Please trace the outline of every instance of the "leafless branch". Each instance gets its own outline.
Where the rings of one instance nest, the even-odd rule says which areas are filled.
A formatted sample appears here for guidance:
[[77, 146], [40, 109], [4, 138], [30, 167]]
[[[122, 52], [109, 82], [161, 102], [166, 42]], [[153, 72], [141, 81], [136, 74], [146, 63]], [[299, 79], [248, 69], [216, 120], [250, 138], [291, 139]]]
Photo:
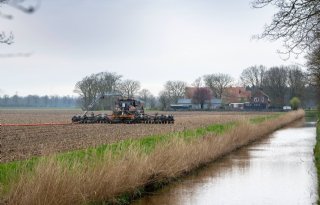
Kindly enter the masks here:
[[1, 32], [3, 33], [0, 33], [0, 43], [8, 44], [9, 45], [13, 43], [13, 41], [14, 37], [12, 31], [8, 36], [5, 32]]
[[[19, 10], [29, 14], [33, 13], [39, 8], [40, 4], [40, 0], [34, 0], [36, 1], [29, 0], [0, 0], [0, 7], [5, 4], [13, 7]], [[0, 35], [0, 43], [11, 45], [13, 42], [14, 37], [11, 31], [9, 35], [4, 32], [3, 31]], [[9, 14], [6, 14], [0, 11], [0, 17], [10, 20], [13, 19], [13, 16]], [[31, 1], [31, 4], [29, 4], [30, 2]], [[25, 3], [28, 2], [28, 4]]]
[[252, 3], [253, 8], [262, 8], [268, 5], [273, 5], [279, 10], [274, 14], [272, 22], [270, 24], [266, 25], [264, 31], [260, 35], [256, 35], [255, 38], [261, 39], [266, 38], [272, 41], [278, 40], [282, 40], [285, 50], [279, 52], [282, 54], [286, 54], [289, 58], [291, 54], [298, 55], [307, 50], [310, 50], [311, 47], [319, 43], [320, 15], [320, 0], [254, 0]]

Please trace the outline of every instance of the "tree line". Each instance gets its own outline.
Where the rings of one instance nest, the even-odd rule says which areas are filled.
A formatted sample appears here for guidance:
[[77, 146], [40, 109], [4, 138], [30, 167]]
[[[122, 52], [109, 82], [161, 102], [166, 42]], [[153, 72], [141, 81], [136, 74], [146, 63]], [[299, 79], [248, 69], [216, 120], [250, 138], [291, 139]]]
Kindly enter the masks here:
[[[240, 81], [240, 85], [251, 91], [258, 89], [262, 90], [267, 94], [268, 94], [271, 100], [271, 106], [279, 108], [289, 104], [290, 99], [296, 97], [300, 99], [305, 107], [314, 106], [317, 89], [318, 88], [311, 83], [310, 74], [304, 71], [298, 66], [293, 65], [291, 66], [277, 66], [269, 68], [262, 65], [257, 65], [246, 68], [242, 72], [239, 81]], [[206, 74], [198, 78], [191, 84], [195, 89], [192, 97], [192, 101], [203, 106], [204, 102], [210, 100], [212, 97], [220, 99], [226, 94], [225, 91], [228, 87], [236, 85], [236, 81], [230, 75], [221, 73]], [[168, 81], [164, 86], [164, 90], [160, 92], [159, 100], [161, 109], [167, 109], [171, 106], [169, 105], [177, 103], [179, 98], [186, 96], [185, 89], [188, 83], [179, 81]]]
[[0, 107], [26, 107], [51, 108], [60, 107], [68, 108], [72, 108], [78, 106], [78, 98], [74, 97], [66, 96], [47, 96], [30, 95], [23, 97], [24, 96], [20, 96], [16, 95], [10, 96], [6, 95], [2, 96], [0, 96]]
[[[279, 108], [285, 105], [288, 105], [290, 100], [295, 96], [300, 99], [304, 107], [310, 107], [314, 106], [315, 99], [315, 95], [317, 88], [311, 81], [310, 73], [303, 71], [300, 67], [295, 65], [287, 66], [276, 66], [268, 68], [262, 65], [257, 65], [246, 68], [242, 72], [238, 84], [229, 74], [217, 73], [207, 74], [197, 78], [190, 85], [186, 82], [177, 80], [170, 80], [165, 83], [157, 98], [147, 89], [141, 89], [140, 82], [135, 80], [123, 79], [121, 75], [113, 72], [103, 72], [87, 76], [77, 83], [75, 87], [75, 92], [79, 94], [81, 107], [88, 110], [90, 104], [101, 95], [112, 94], [130, 98], [135, 97], [141, 100], [145, 103], [145, 107], [151, 109], [157, 109], [165, 110], [170, 109], [170, 104], [177, 104], [179, 99], [187, 97], [192, 98], [192, 102], [198, 104], [202, 107], [205, 102], [213, 98], [220, 99], [225, 95], [225, 91], [228, 87], [238, 85], [242, 86], [249, 90], [261, 89], [270, 97], [272, 106]], [[107, 98], [97, 103], [93, 109], [111, 109], [115, 98], [108, 96]], [[195, 91], [191, 94], [187, 93], [187, 87], [193, 87]]]
[[[83, 79], [76, 83], [74, 91], [79, 97], [61, 96], [43, 96], [31, 95], [24, 97], [16, 95], [10, 97], [9, 95], [0, 96], [0, 107], [80, 107], [83, 109], [112, 109], [116, 97], [120, 96], [131, 98], [135, 97], [143, 101], [146, 109], [154, 109], [169, 110], [171, 104], [177, 104], [179, 99], [187, 97], [192, 99], [193, 103], [201, 105], [201, 109], [204, 103], [213, 98], [220, 99], [225, 95], [225, 91], [228, 87], [238, 85], [242, 86], [249, 90], [261, 89], [271, 98], [271, 106], [276, 107], [281, 107], [284, 105], [288, 105], [290, 100], [294, 97], [299, 98], [304, 107], [313, 107], [318, 89], [317, 85], [313, 83], [313, 75], [308, 72], [303, 71], [299, 66], [277, 66], [268, 68], [262, 65], [254, 65], [243, 70], [238, 80], [233, 79], [230, 75], [221, 73], [206, 74], [197, 78], [190, 84], [186, 82], [177, 80], [170, 80], [164, 83], [163, 88], [160, 92], [157, 98], [146, 88], [141, 88], [140, 82], [135, 80], [125, 79], [120, 75], [114, 72], [101, 72], [84, 77]], [[109, 96], [98, 102], [92, 107], [89, 105], [102, 95], [107, 95]], [[195, 88], [193, 93], [187, 93], [187, 87]]]

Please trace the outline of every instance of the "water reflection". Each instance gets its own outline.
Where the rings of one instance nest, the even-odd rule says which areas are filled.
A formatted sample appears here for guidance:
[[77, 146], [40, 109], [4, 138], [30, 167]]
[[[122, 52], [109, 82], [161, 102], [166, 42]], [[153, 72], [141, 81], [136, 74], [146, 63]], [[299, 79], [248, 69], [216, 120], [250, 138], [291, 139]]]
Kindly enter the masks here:
[[310, 122], [300, 121], [288, 127], [276, 132], [269, 137], [237, 151], [197, 172], [157, 192], [143, 198], [133, 203], [134, 205], [171, 204], [259, 204], [314, 204], [317, 200], [317, 189], [316, 172], [313, 161], [313, 149], [315, 142], [315, 123]]

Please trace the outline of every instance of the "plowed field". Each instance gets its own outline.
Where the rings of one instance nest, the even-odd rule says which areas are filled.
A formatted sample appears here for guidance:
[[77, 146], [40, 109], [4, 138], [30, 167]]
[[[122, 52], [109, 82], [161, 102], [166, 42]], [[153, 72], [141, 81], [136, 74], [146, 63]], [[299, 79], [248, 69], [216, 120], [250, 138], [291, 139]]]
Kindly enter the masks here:
[[[6, 127], [4, 126], [0, 127], [0, 162], [6, 162], [16, 160], [20, 160], [29, 158], [33, 156], [46, 155], [54, 153], [86, 148], [113, 142], [124, 139], [131, 138], [138, 138], [157, 134], [161, 134], [204, 126], [215, 123], [222, 123], [245, 119], [254, 115], [266, 115], [266, 113], [230, 113], [202, 112], [174, 112], [175, 120], [175, 124], [93, 124], [71, 125], [47, 126], [36, 126], [28, 127], [20, 126]], [[0, 123], [39, 123], [62, 122], [69, 122], [73, 115], [82, 112], [77, 110], [0, 110]]]

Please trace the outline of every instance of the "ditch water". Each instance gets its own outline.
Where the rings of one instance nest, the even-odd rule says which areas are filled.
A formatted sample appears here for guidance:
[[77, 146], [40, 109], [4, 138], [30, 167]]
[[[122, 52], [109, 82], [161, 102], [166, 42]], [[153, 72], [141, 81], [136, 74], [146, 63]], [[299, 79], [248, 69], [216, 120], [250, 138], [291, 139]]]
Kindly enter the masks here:
[[316, 204], [318, 198], [317, 189], [317, 180], [316, 169], [313, 160], [313, 149], [316, 142], [315, 137], [316, 133], [315, 122], [309, 122], [304, 120], [295, 123], [270, 135], [270, 136], [238, 150], [198, 171], [160, 190], [131, 203], [135, 205], [183, 205], [230, 204], [301, 204], [305, 205], [312, 204]]

